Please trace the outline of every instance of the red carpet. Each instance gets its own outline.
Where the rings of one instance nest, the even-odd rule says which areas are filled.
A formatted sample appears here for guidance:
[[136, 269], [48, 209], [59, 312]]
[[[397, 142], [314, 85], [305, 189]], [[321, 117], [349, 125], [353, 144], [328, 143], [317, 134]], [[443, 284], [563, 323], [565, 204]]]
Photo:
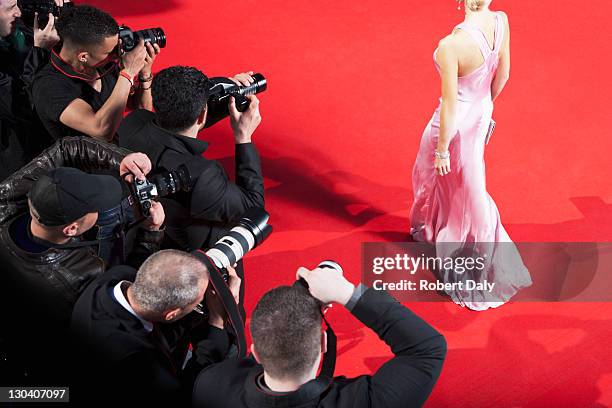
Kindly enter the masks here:
[[[227, 75], [253, 69], [269, 78], [269, 90], [260, 96], [263, 123], [254, 136], [263, 158], [268, 206], [276, 232], [247, 259], [248, 310], [269, 287], [290, 283], [298, 266], [314, 266], [324, 258], [337, 259], [355, 282], [360, 278], [360, 243], [371, 241], [401, 241], [407, 238], [409, 208], [412, 200], [411, 171], [421, 134], [437, 103], [440, 84], [431, 59], [437, 41], [464, 17], [453, 0], [420, 2], [363, 0], [326, 2], [157, 0], [103, 1], [90, 1], [136, 29], [161, 25], [168, 34], [168, 45], [158, 60], [157, 69], [176, 64], [195, 65], [210, 76]], [[608, 241], [612, 239], [611, 141], [608, 126], [612, 83], [609, 79], [609, 17], [612, 5], [608, 0], [595, 0], [584, 3], [543, 1], [515, 2], [498, 0], [492, 5], [509, 13], [512, 32], [512, 78], [495, 106], [496, 132], [486, 152], [488, 186], [511, 236], [517, 241]], [[482, 313], [469, 312], [449, 303], [423, 303], [408, 305], [443, 332], [449, 341], [449, 356], [442, 375], [427, 407], [612, 407], [612, 304], [516, 303]], [[339, 374], [351, 375], [374, 371], [389, 355], [388, 350], [353, 318], [339, 308], [330, 316], [339, 334]], [[222, 123], [200, 135], [213, 143], [207, 157], [220, 158], [231, 168], [233, 150], [229, 124]]]

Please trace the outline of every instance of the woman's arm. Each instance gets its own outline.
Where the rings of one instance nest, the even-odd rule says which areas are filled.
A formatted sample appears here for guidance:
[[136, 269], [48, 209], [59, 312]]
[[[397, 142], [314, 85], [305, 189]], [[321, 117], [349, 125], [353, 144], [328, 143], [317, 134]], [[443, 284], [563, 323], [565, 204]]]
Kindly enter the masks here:
[[440, 175], [447, 174], [450, 170], [450, 160], [448, 157], [448, 150], [451, 139], [457, 129], [456, 124], [457, 97], [458, 89], [458, 56], [454, 45], [451, 39], [445, 37], [439, 44], [436, 59], [441, 71], [442, 95], [440, 122], [440, 133], [436, 150], [436, 156], [434, 166]]
[[500, 54], [500, 61], [493, 81], [491, 87], [491, 92], [492, 100], [495, 100], [501, 92], [509, 78], [510, 68], [510, 32], [508, 19], [506, 14], [502, 12], [505, 36]]

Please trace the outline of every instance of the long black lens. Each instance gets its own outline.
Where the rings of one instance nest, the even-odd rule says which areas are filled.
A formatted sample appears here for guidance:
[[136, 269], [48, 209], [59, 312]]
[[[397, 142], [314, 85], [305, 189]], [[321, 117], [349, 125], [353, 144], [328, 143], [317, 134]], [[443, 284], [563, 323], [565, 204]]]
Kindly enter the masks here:
[[158, 44], [159, 48], [164, 48], [166, 45], [166, 37], [165, 33], [162, 28], [156, 28], [146, 29], [134, 32], [134, 36], [139, 39], [142, 38], [145, 43], [149, 42], [153, 44]]
[[254, 83], [248, 86], [243, 86], [239, 87], [238, 93], [244, 96], [255, 94], [265, 91], [267, 88], [267, 81], [263, 75], [259, 73], [257, 73], [251, 76], [254, 79]]

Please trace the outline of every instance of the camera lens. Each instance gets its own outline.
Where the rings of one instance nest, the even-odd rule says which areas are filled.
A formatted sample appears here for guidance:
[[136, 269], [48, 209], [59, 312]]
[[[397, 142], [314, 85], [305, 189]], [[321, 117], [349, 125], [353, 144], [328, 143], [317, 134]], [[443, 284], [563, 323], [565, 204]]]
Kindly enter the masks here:
[[164, 48], [166, 45], [166, 36], [164, 31], [160, 28], [150, 28], [152, 29], [147, 29], [135, 32], [135, 36], [143, 39], [145, 43], [149, 42], [152, 44], [158, 44], [159, 48]]
[[244, 96], [261, 93], [267, 89], [267, 81], [263, 75], [259, 73], [257, 73], [251, 76], [255, 80], [251, 85], [247, 86], [240, 87], [238, 91], [239, 94]]
[[272, 228], [268, 223], [269, 215], [263, 208], [251, 208], [245, 213], [236, 226], [227, 234], [223, 237], [211, 248], [206, 253], [218, 268], [223, 268], [232, 265], [244, 257], [244, 255], [265, 240], [271, 234]]

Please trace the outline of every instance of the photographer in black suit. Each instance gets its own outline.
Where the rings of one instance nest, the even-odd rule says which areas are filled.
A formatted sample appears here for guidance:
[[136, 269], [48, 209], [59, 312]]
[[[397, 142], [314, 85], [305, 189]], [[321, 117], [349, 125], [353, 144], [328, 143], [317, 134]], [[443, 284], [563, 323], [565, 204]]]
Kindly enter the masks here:
[[[133, 403], [137, 406], [188, 406], [195, 377], [203, 367], [223, 359], [229, 350], [230, 342], [225, 326], [225, 312], [217, 296], [212, 292], [207, 268], [193, 255], [175, 250], [163, 250], [149, 257], [138, 270], [125, 266], [113, 267], [90, 285], [75, 304], [71, 325], [76, 341], [77, 354], [75, 374], [81, 380], [71, 390], [71, 397], [91, 401], [91, 394], [99, 397], [98, 402], [115, 404], [119, 401], [126, 405]], [[230, 267], [228, 284], [236, 302], [240, 283], [234, 269]], [[199, 313], [192, 313], [197, 304], [205, 298], [209, 314], [207, 322]], [[191, 343], [193, 352], [188, 351]]]
[[[134, 111], [124, 119], [118, 131], [120, 147], [145, 153], [151, 160], [154, 172], [174, 170], [182, 164], [188, 163], [193, 186], [191, 192], [177, 194], [163, 201], [166, 212], [166, 234], [174, 246], [183, 250], [192, 250], [211, 247], [226, 231], [225, 227], [240, 217], [250, 207], [264, 207], [264, 188], [259, 155], [251, 139], [261, 120], [258, 100], [255, 95], [250, 96], [250, 108], [242, 113], [237, 111], [234, 104], [230, 104], [230, 119], [235, 141], [236, 183], [231, 183], [220, 163], [201, 157], [209, 144], [196, 138], [207, 122], [208, 78], [196, 68], [176, 66], [161, 71], [154, 77], [152, 86], [154, 113], [146, 110]], [[233, 79], [248, 85], [252, 80], [249, 74], [240, 74]]]
[[[275, 288], [264, 295], [255, 308], [250, 323], [253, 344], [251, 350], [254, 356], [240, 361], [227, 361], [204, 370], [198, 377], [194, 389], [194, 407], [262, 407], [374, 407], [399, 408], [422, 406], [429, 396], [440, 374], [446, 353], [446, 344], [443, 336], [432, 327], [384, 292], [354, 286], [344, 278], [339, 270], [322, 269], [308, 270], [300, 267], [297, 274], [307, 282], [310, 293], [300, 286]], [[351, 379], [343, 377], [327, 378], [315, 378], [322, 354], [327, 348], [327, 338], [321, 331], [321, 304], [338, 303], [344, 305], [354, 316], [379, 335], [391, 348], [395, 356], [388, 361], [372, 376], [364, 375]]]
[[[59, 40], [55, 25], [55, 17], [50, 14], [47, 26], [39, 27], [36, 19], [33, 28], [25, 26], [21, 20], [21, 11], [16, 0], [0, 0], [0, 182], [27, 163], [35, 156], [52, 143], [33, 109], [29, 93], [34, 76], [49, 60], [50, 51]], [[56, 4], [61, 6], [64, 0], [55, 0]]]
[[[249, 96], [250, 106], [245, 112], [238, 112], [232, 97], [229, 108], [235, 144], [235, 184], [230, 181], [223, 168], [217, 161], [209, 160], [201, 156], [207, 148], [207, 143], [197, 139], [198, 133], [207, 124], [209, 79], [196, 68], [177, 66], [160, 71], [152, 81], [152, 94], [155, 113], [145, 110], [135, 111], [125, 118], [118, 131], [120, 146], [147, 154], [153, 164], [153, 172], [173, 170], [186, 163], [192, 179], [193, 186], [190, 192], [181, 192], [162, 200], [166, 214], [165, 246], [188, 251], [210, 247], [228, 231], [228, 227], [250, 207], [264, 207], [264, 187], [259, 154], [251, 139], [254, 132], [260, 123], [259, 102], [255, 95]], [[250, 73], [236, 75], [232, 80], [246, 86], [253, 81]], [[244, 280], [243, 264], [240, 260], [236, 269], [239, 277]], [[241, 288], [240, 300], [244, 299], [244, 289]], [[241, 303], [242, 314], [244, 318], [244, 310]]]

